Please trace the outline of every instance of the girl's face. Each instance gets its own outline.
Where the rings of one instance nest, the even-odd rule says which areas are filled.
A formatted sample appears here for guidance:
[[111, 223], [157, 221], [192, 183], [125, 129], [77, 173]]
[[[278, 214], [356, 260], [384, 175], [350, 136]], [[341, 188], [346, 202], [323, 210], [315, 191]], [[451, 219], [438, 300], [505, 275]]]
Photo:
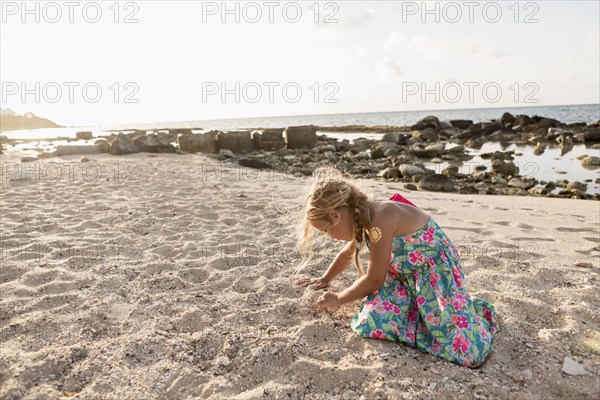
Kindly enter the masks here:
[[311, 225], [320, 231], [337, 240], [351, 241], [355, 239], [354, 230], [354, 226], [349, 211], [347, 207], [343, 207], [339, 211], [335, 210], [330, 210], [328, 214], [332, 222], [324, 220], [316, 220], [310, 221]]

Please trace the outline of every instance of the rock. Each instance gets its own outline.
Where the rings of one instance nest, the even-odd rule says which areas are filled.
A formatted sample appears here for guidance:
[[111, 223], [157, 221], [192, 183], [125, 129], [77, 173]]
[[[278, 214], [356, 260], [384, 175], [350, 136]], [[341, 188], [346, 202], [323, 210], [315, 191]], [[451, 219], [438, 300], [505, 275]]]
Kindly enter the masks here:
[[86, 131], [78, 131], [80, 132], [76, 132], [76, 139], [79, 140], [90, 140], [94, 137], [93, 136], [92, 132]]
[[234, 155], [232, 151], [228, 149], [220, 149], [219, 152], [219, 156], [225, 158], [234, 158]]
[[260, 349], [258, 348], [253, 348], [252, 347], [251, 352], [252, 357], [258, 357], [260, 354]]
[[415, 175], [424, 175], [425, 171], [421, 168], [417, 166], [410, 164], [402, 164], [399, 166], [399, 170], [403, 178], [404, 177], [411, 177]]
[[300, 160], [303, 164], [307, 164], [313, 162], [315, 162], [314, 161], [310, 155], [305, 155], [301, 157]]
[[565, 357], [563, 364], [562, 371], [571, 376], [586, 375], [587, 373], [577, 362], [568, 357]]
[[165, 139], [161, 139], [155, 134], [148, 134], [135, 137], [133, 141], [134, 145], [138, 146], [142, 152], [157, 153], [174, 153], [177, 149], [172, 145]]
[[444, 151], [444, 147], [445, 147], [444, 143], [437, 143], [429, 145], [424, 148], [419, 146], [420, 145], [415, 145], [409, 148], [409, 153], [414, 155], [418, 157], [429, 159], [440, 156]]
[[526, 190], [534, 186], [535, 186], [536, 183], [534, 179], [520, 178], [517, 177], [510, 179], [507, 184], [508, 186], [513, 187], [514, 187]]
[[248, 152], [252, 151], [253, 145], [252, 141], [251, 132], [247, 131], [229, 131], [225, 132], [217, 132], [217, 141], [219, 149], [227, 149], [235, 153]]
[[[511, 114], [507, 112], [505, 112], [502, 116], [500, 120], [502, 124], [513, 124], [516, 120], [516, 118]], [[526, 115], [525, 117], [527, 117]]]
[[331, 144], [327, 144], [319, 149], [322, 153], [330, 152], [334, 152], [338, 150], [336, 148], [335, 146]]
[[582, 166], [587, 167], [589, 167], [600, 166], [600, 157], [592, 156], [586, 156], [581, 162]]
[[579, 195], [582, 196], [586, 193], [587, 189], [587, 185], [583, 183], [576, 181], [569, 182], [567, 186], [567, 190], [574, 191]]
[[411, 132], [411, 135], [413, 139], [424, 141], [435, 141], [439, 139], [439, 136], [434, 128], [426, 128], [426, 129], [420, 130], [416, 130]]
[[431, 175], [426, 175], [422, 177], [418, 184], [418, 188], [425, 190], [432, 191], [454, 191], [454, 181], [450, 178], [444, 175], [440, 174], [435, 174]]
[[285, 128], [284, 135], [288, 150], [289, 149], [311, 148], [315, 146], [317, 140], [316, 131], [316, 127], [312, 125], [304, 126], [289, 127]]
[[82, 157], [80, 158], [80, 162], [81, 164], [86, 163], [91, 161], [86, 157]]
[[252, 159], [240, 159], [238, 162], [239, 165], [244, 167], [258, 169], [274, 169], [271, 165], [258, 160]]
[[33, 157], [21, 157], [21, 161], [22, 163], [26, 162], [30, 162], [37, 161], [37, 158]]
[[[283, 129], [265, 129], [262, 133], [255, 131], [251, 133], [254, 148], [267, 151], [272, 151], [280, 149], [285, 147], [285, 141], [283, 135]], [[335, 152], [335, 147], [331, 145], [326, 145], [333, 147]]]
[[377, 174], [385, 179], [391, 179], [398, 178], [401, 176], [400, 171], [396, 168], [392, 167], [388, 167], [380, 172], [381, 173]]
[[458, 145], [456, 146], [455, 146], [446, 150], [447, 153], [450, 154], [463, 154], [465, 151], [465, 147], [462, 145]]
[[406, 133], [400, 132], [390, 132], [384, 134], [381, 140], [383, 142], [387, 142], [396, 144], [400, 145], [404, 145], [408, 139], [408, 135]]
[[588, 262], [578, 262], [574, 264], [575, 266], [585, 268], [592, 268], [592, 263]]
[[365, 151], [360, 151], [356, 156], [357, 159], [360, 160], [364, 160], [369, 159], [369, 154]]
[[533, 376], [533, 374], [531, 370], [529, 369], [524, 369], [526, 370], [522, 371], [522, 376], [527, 380], [531, 380]]
[[231, 363], [230, 359], [226, 356], [222, 356], [218, 358], [218, 363], [221, 365], [226, 367], [227, 366]]
[[591, 127], [584, 133], [583, 137], [585, 142], [595, 142], [600, 141], [600, 127]]
[[494, 160], [492, 163], [491, 172], [494, 173], [499, 174], [506, 177], [509, 176], [515, 176], [518, 174], [519, 168], [511, 161], [506, 162], [502, 160]]
[[218, 131], [211, 131], [206, 133], [196, 134], [190, 133], [177, 135], [177, 141], [178, 145], [181, 150], [193, 154], [198, 152], [207, 153], [217, 153], [218, 146], [217, 139]]
[[403, 187], [408, 190], [414, 191], [418, 190], [417, 186], [411, 183], [408, 183], [403, 186]]
[[460, 129], [466, 129], [473, 125], [473, 121], [471, 120], [451, 120], [450, 123], [453, 127]]
[[111, 146], [109, 142], [105, 139], [99, 139], [94, 142], [94, 144], [100, 148], [103, 154], [104, 153], [108, 153], [110, 149]]
[[109, 151], [109, 153], [113, 155], [121, 155], [137, 153], [141, 151], [139, 147], [133, 143], [130, 137], [120, 132], [116, 138], [112, 141]]
[[544, 143], [538, 143], [534, 149], [533, 151], [535, 155], [539, 155], [543, 154], [546, 148], [546, 144]]
[[433, 116], [427, 116], [421, 120], [411, 127], [412, 130], [423, 130], [427, 128], [432, 128], [436, 130], [437, 131], [440, 125], [439, 119], [437, 117]]

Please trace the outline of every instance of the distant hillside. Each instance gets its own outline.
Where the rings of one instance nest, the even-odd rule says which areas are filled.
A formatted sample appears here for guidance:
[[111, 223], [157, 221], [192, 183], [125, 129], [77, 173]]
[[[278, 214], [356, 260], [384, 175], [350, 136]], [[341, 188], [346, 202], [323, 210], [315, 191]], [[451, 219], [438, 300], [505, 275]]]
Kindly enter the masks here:
[[11, 115], [12, 111], [9, 109], [3, 110], [0, 116], [0, 131], [27, 130], [45, 128], [57, 128], [61, 126], [47, 119], [35, 116], [33, 113], [26, 113], [23, 115]]

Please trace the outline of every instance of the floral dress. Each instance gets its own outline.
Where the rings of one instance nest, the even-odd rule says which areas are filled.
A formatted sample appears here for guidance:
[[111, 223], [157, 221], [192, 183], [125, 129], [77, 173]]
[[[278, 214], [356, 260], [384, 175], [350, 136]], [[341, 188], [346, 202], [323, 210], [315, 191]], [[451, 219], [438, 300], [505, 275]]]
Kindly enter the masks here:
[[[393, 238], [391, 259], [385, 284], [367, 297], [363, 302], [360, 309], [351, 319], [351, 328], [361, 336], [394, 341], [399, 341], [457, 364], [472, 368], [481, 366], [492, 351], [492, 333], [499, 332], [499, 326], [495, 319], [494, 306], [482, 299], [470, 296], [464, 282], [461, 260], [455, 247], [437, 223], [430, 216], [428, 223], [422, 228], [414, 233]], [[399, 194], [395, 194], [389, 199], [413, 205]]]

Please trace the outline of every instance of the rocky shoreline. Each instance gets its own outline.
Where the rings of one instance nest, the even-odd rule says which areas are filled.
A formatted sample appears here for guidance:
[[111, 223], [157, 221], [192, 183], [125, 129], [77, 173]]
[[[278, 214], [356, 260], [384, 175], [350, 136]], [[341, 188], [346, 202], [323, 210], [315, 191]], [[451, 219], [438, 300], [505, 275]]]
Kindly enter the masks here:
[[[257, 128], [238, 131], [212, 131], [204, 133], [193, 133], [194, 129], [139, 130], [116, 132], [96, 140], [93, 145], [75, 146], [58, 146], [56, 152], [39, 154], [37, 158], [79, 154], [109, 153], [115, 155], [131, 154], [139, 152], [192, 154], [200, 152], [222, 163], [232, 163], [241, 167], [272, 170], [296, 176], [309, 176], [321, 164], [332, 164], [354, 177], [382, 179], [393, 182], [405, 182], [404, 189], [479, 194], [520, 195], [600, 200], [600, 193], [586, 194], [589, 179], [583, 182], [563, 180], [543, 181], [520, 174], [519, 167], [514, 161], [514, 151], [497, 151], [478, 155], [490, 162], [486, 165], [477, 165], [467, 174], [459, 172], [464, 163], [473, 158], [466, 149], [479, 149], [488, 142], [534, 146], [534, 154], [541, 155], [548, 146], [558, 145], [563, 156], [578, 144], [584, 144], [591, 154], [579, 157], [583, 168], [600, 169], [600, 157], [592, 154], [600, 154], [600, 120], [593, 124], [579, 123], [566, 124], [548, 117], [504, 114], [497, 120], [475, 123], [469, 120], [440, 121], [436, 116], [429, 116], [409, 127], [355, 125], [338, 127], [303, 126], [274, 129]], [[340, 132], [381, 133], [381, 140], [360, 138], [352, 141], [317, 134], [316, 132]], [[425, 167], [427, 163], [449, 163], [440, 173]], [[69, 141], [93, 139], [91, 132], [78, 132], [76, 139], [56, 138]], [[3, 142], [10, 145], [17, 141], [4, 138]], [[600, 183], [599, 177], [593, 183]]]

